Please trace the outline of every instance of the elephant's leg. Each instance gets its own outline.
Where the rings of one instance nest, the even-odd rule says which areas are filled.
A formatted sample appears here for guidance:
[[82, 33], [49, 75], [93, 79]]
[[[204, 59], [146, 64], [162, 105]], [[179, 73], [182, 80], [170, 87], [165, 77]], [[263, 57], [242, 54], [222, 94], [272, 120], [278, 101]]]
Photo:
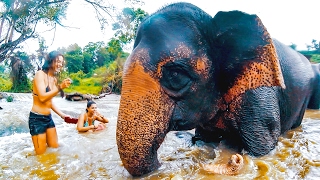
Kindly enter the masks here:
[[211, 173], [227, 175], [234, 175], [239, 173], [239, 172], [242, 168], [244, 164], [244, 162], [243, 158], [240, 154], [236, 154], [231, 156], [229, 162], [226, 164], [209, 164], [203, 165], [203, 169]]

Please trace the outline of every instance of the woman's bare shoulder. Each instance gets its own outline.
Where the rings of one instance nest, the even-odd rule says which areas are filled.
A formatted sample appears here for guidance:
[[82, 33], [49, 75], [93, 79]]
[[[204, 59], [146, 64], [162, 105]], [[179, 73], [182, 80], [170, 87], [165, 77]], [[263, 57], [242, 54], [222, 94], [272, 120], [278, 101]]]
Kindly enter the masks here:
[[81, 113], [79, 116], [79, 118], [83, 118], [84, 119], [86, 115], [86, 113]]
[[44, 77], [45, 73], [41, 70], [37, 71], [36, 71], [34, 79], [35, 78], [40, 78]]

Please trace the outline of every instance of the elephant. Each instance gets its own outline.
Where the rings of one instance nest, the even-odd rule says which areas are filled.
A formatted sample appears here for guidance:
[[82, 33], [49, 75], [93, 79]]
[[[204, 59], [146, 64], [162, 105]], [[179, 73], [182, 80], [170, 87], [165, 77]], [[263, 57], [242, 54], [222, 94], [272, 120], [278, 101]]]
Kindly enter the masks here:
[[258, 16], [236, 10], [230, 11], [219, 11], [215, 16], [211, 16], [195, 5], [188, 3], [173, 3], [162, 8], [144, 19], [137, 30], [132, 52], [126, 60], [123, 71], [121, 96], [117, 122], [116, 138], [119, 154], [124, 167], [133, 176], [141, 176], [152, 172], [161, 166], [157, 156], [157, 151], [169, 131], [182, 131], [195, 129], [194, 141], [200, 140], [204, 142], [219, 142], [223, 140], [233, 145], [238, 152], [244, 152], [251, 156], [259, 157], [267, 154], [274, 149], [281, 134], [300, 125], [307, 108], [319, 108], [319, 66], [311, 64], [303, 55], [271, 37], [269, 33]]

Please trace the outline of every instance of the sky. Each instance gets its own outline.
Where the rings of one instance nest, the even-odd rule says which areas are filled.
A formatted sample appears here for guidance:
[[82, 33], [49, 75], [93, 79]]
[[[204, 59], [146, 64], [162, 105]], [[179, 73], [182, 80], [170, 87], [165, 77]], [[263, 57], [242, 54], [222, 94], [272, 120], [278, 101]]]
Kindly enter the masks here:
[[[186, 0], [182, 2], [188, 2], [197, 6], [212, 16], [213, 16], [219, 11], [224, 11], [239, 10], [250, 14], [254, 14], [258, 15], [272, 37], [288, 45], [296, 44], [298, 50], [306, 50], [306, 44], [311, 44], [312, 39], [320, 40], [320, 18], [319, 13], [320, 1], [318, 0], [259, 0]], [[54, 50], [60, 47], [67, 47], [72, 44], [76, 43], [82, 48], [90, 42], [94, 42], [103, 41], [107, 43], [114, 34], [110, 26], [103, 31], [100, 30], [100, 25], [96, 19], [92, 7], [79, 0], [73, 0], [68, 8], [67, 15], [67, 19], [62, 22], [66, 25], [73, 28], [58, 27], [56, 32], [45, 32], [46, 27], [41, 27], [39, 33], [45, 38], [49, 51]], [[167, 0], [143, 0], [145, 5], [138, 6], [142, 9], [151, 14], [167, 4], [181, 1]], [[29, 40], [24, 45], [26, 52], [32, 52], [38, 48], [37, 41]], [[128, 7], [120, 0], [109, 0], [109, 2], [115, 5], [119, 8]], [[129, 46], [128, 52], [132, 51]]]

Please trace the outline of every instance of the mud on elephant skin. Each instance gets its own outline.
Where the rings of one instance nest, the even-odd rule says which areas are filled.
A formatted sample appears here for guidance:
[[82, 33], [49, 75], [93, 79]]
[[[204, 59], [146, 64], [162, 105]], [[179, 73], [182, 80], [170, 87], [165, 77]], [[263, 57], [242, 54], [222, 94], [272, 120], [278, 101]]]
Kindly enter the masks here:
[[318, 107], [319, 101], [313, 100], [319, 92], [319, 73], [302, 55], [276, 40], [271, 38], [258, 16], [244, 13], [239, 11], [219, 12], [212, 17], [194, 5], [187, 3], [174, 3], [159, 10], [145, 19], [138, 29], [133, 51], [126, 61], [124, 68], [122, 90], [118, 118], [116, 135], [119, 154], [125, 168], [134, 176], [140, 176], [156, 170], [160, 165], [157, 156], [157, 151], [169, 131], [196, 129], [196, 138], [207, 142], [224, 140], [234, 142], [240, 150], [244, 149], [252, 156], [261, 156], [267, 154], [276, 146], [279, 136], [284, 132], [300, 125], [306, 108], [310, 102], [314, 102], [313, 107]]

